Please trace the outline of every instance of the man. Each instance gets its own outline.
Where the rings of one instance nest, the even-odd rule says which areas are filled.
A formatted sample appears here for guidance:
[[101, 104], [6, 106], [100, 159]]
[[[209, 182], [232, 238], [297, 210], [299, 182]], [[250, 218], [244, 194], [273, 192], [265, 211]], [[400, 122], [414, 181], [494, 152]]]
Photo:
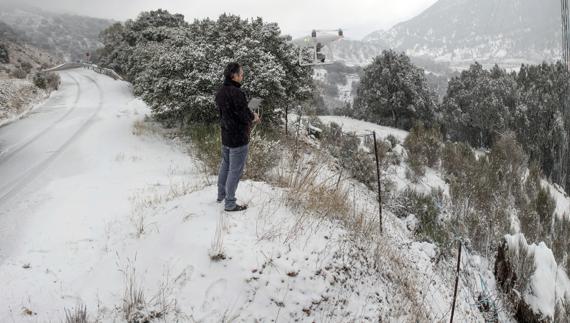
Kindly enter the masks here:
[[252, 125], [260, 122], [259, 116], [251, 111], [248, 106], [248, 102], [244, 93], [240, 88], [243, 81], [243, 70], [239, 63], [229, 63], [226, 68], [224, 74], [225, 79], [223, 85], [217, 94], [215, 100], [220, 114], [220, 118], [222, 142], [222, 160], [219, 173], [218, 184], [218, 194], [217, 201], [222, 202], [225, 198], [225, 211], [242, 211], [246, 209], [248, 205], [237, 205], [235, 194], [240, 178], [243, 172], [249, 147], [249, 136]]

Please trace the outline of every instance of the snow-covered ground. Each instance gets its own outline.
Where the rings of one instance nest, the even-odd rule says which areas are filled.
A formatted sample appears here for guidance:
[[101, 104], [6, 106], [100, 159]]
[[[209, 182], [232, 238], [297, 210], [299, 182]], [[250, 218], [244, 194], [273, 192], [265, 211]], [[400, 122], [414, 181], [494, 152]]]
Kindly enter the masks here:
[[[149, 317], [165, 310], [165, 321], [176, 319], [184, 322], [255, 321], [358, 322], [375, 321], [410, 321], [418, 311], [435, 320], [447, 318], [450, 306], [452, 261], [437, 261], [437, 248], [430, 244], [415, 242], [405, 223], [386, 211], [384, 239], [374, 248], [369, 242], [354, 240], [340, 222], [312, 218], [291, 209], [285, 201], [286, 189], [259, 182], [244, 181], [238, 190], [238, 197], [251, 206], [245, 213], [227, 214], [215, 200], [214, 179], [203, 175], [183, 146], [156, 134], [162, 130], [141, 121], [149, 111], [147, 106], [133, 97], [129, 84], [81, 69], [62, 72], [63, 87], [30, 116], [1, 129], [0, 138], [6, 148], [0, 160], [0, 170], [3, 180], [0, 201], [0, 283], [2, 290], [0, 301], [0, 322], [62, 321], [66, 310], [85, 303], [90, 318], [105, 321], [121, 321], [125, 314], [126, 290], [129, 286], [142, 292], [145, 305], [136, 311]], [[470, 290], [462, 289], [455, 317], [476, 322], [481, 316], [472, 308]], [[357, 184], [353, 190], [358, 197], [358, 207], [376, 216], [374, 194]], [[379, 262], [375, 264], [370, 255], [380, 249]], [[393, 134], [402, 138], [406, 134], [393, 130]], [[226, 259], [211, 259], [221, 253]]]
[[28, 80], [18, 79], [0, 79], [0, 127], [23, 117], [26, 115], [39, 105], [41, 101], [46, 99], [48, 95], [47, 91], [38, 88]]
[[402, 143], [403, 143], [408, 134], [406, 131], [389, 127], [381, 126], [377, 124], [360, 120], [353, 119], [348, 117], [336, 116], [319, 116], [319, 119], [324, 123], [329, 124], [333, 122], [339, 124], [345, 132], [353, 132], [358, 135], [362, 135], [369, 134], [374, 130], [379, 138], [384, 138], [390, 135], [392, 135], [396, 138]]
[[[0, 182], [0, 322], [28, 322], [63, 321], [66, 310], [85, 304], [89, 317], [103, 322], [124, 321], [130, 298], [140, 295], [141, 303], [131, 311], [142, 317], [160, 317], [161, 321], [202, 322], [375, 322], [379, 321], [404, 322], [415, 320], [448, 321], [453, 291], [455, 256], [443, 256], [434, 244], [416, 241], [412, 231], [414, 215], [402, 220], [384, 209], [384, 234], [379, 238], [360, 238], [340, 221], [313, 217], [288, 201], [288, 189], [261, 182], [243, 181], [238, 190], [238, 198], [250, 207], [243, 213], [225, 213], [222, 205], [215, 202], [215, 178], [203, 174], [200, 166], [179, 140], [166, 138], [160, 126], [142, 120], [150, 109], [134, 96], [128, 83], [111, 79], [88, 70], [77, 69], [61, 72], [62, 87], [28, 117], [1, 128]], [[479, 322], [484, 319], [475, 304], [480, 293], [497, 293], [492, 271], [493, 261], [464, 251], [455, 317], [456, 321]], [[375, 194], [359, 183], [347, 179], [341, 187], [350, 189], [355, 216], [363, 216], [362, 222], [377, 218], [378, 212]], [[405, 162], [401, 167], [394, 165], [388, 172], [398, 191], [408, 187], [428, 192], [433, 186], [448, 189], [439, 172], [429, 169], [419, 183], [411, 184], [405, 177]], [[381, 139], [391, 134], [403, 143], [407, 132], [347, 118], [322, 116], [321, 121], [341, 123], [344, 130], [363, 134], [375, 129]], [[322, 178], [336, 177], [334, 169], [326, 166]], [[511, 320], [501, 312], [501, 321]]]

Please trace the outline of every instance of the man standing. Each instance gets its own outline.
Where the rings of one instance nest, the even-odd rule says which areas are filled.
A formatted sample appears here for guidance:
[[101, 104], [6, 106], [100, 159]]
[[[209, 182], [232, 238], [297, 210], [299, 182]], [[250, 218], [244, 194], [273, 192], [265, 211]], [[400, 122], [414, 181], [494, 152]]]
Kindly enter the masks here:
[[252, 125], [260, 122], [259, 116], [251, 111], [248, 106], [248, 102], [244, 93], [240, 88], [243, 80], [243, 70], [239, 63], [231, 63], [227, 65], [224, 74], [225, 79], [223, 85], [217, 94], [215, 99], [220, 115], [222, 143], [222, 160], [219, 173], [218, 184], [218, 194], [217, 201], [222, 202], [225, 198], [225, 211], [241, 211], [246, 209], [247, 205], [237, 205], [236, 200], [235, 193], [246, 162], [249, 145], [249, 137]]

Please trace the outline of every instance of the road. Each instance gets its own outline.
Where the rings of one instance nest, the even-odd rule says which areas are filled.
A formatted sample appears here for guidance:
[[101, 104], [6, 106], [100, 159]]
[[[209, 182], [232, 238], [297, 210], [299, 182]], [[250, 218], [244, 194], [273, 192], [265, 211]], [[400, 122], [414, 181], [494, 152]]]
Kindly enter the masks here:
[[29, 117], [0, 128], [0, 177], [2, 181], [0, 185], [0, 208], [5, 205], [33, 180], [71, 144], [87, 129], [103, 106], [103, 93], [99, 85], [93, 77], [81, 70], [60, 72], [62, 79], [62, 90], [49, 98], [46, 102], [35, 110]]
[[[32, 217], [36, 217], [38, 206], [50, 198], [44, 189], [60, 179], [82, 172], [85, 167], [85, 159], [93, 158], [83, 151], [85, 147], [97, 148], [98, 142], [83, 140], [85, 132], [93, 131], [91, 138], [107, 130], [103, 127], [93, 129], [103, 114], [113, 117], [130, 102], [134, 99], [126, 82], [115, 81], [110, 78], [86, 69], [79, 68], [58, 72], [62, 80], [61, 88], [52, 94], [45, 102], [33, 110], [28, 116], [0, 128], [0, 263], [15, 246], [23, 229]], [[129, 132], [129, 125], [125, 125], [125, 131]], [[60, 200], [60, 204], [65, 204], [67, 200]]]

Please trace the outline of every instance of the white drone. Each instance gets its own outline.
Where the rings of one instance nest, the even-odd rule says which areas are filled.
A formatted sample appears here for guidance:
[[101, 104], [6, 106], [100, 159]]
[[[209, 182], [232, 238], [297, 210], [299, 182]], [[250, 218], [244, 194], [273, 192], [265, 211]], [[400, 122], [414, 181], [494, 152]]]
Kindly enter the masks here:
[[293, 40], [290, 42], [299, 48], [299, 64], [303, 66], [323, 65], [330, 64], [333, 62], [326, 61], [326, 55], [321, 52], [324, 47], [333, 42], [338, 41], [344, 38], [342, 29], [338, 29], [334, 30], [313, 30], [310, 36], [307, 36]]

